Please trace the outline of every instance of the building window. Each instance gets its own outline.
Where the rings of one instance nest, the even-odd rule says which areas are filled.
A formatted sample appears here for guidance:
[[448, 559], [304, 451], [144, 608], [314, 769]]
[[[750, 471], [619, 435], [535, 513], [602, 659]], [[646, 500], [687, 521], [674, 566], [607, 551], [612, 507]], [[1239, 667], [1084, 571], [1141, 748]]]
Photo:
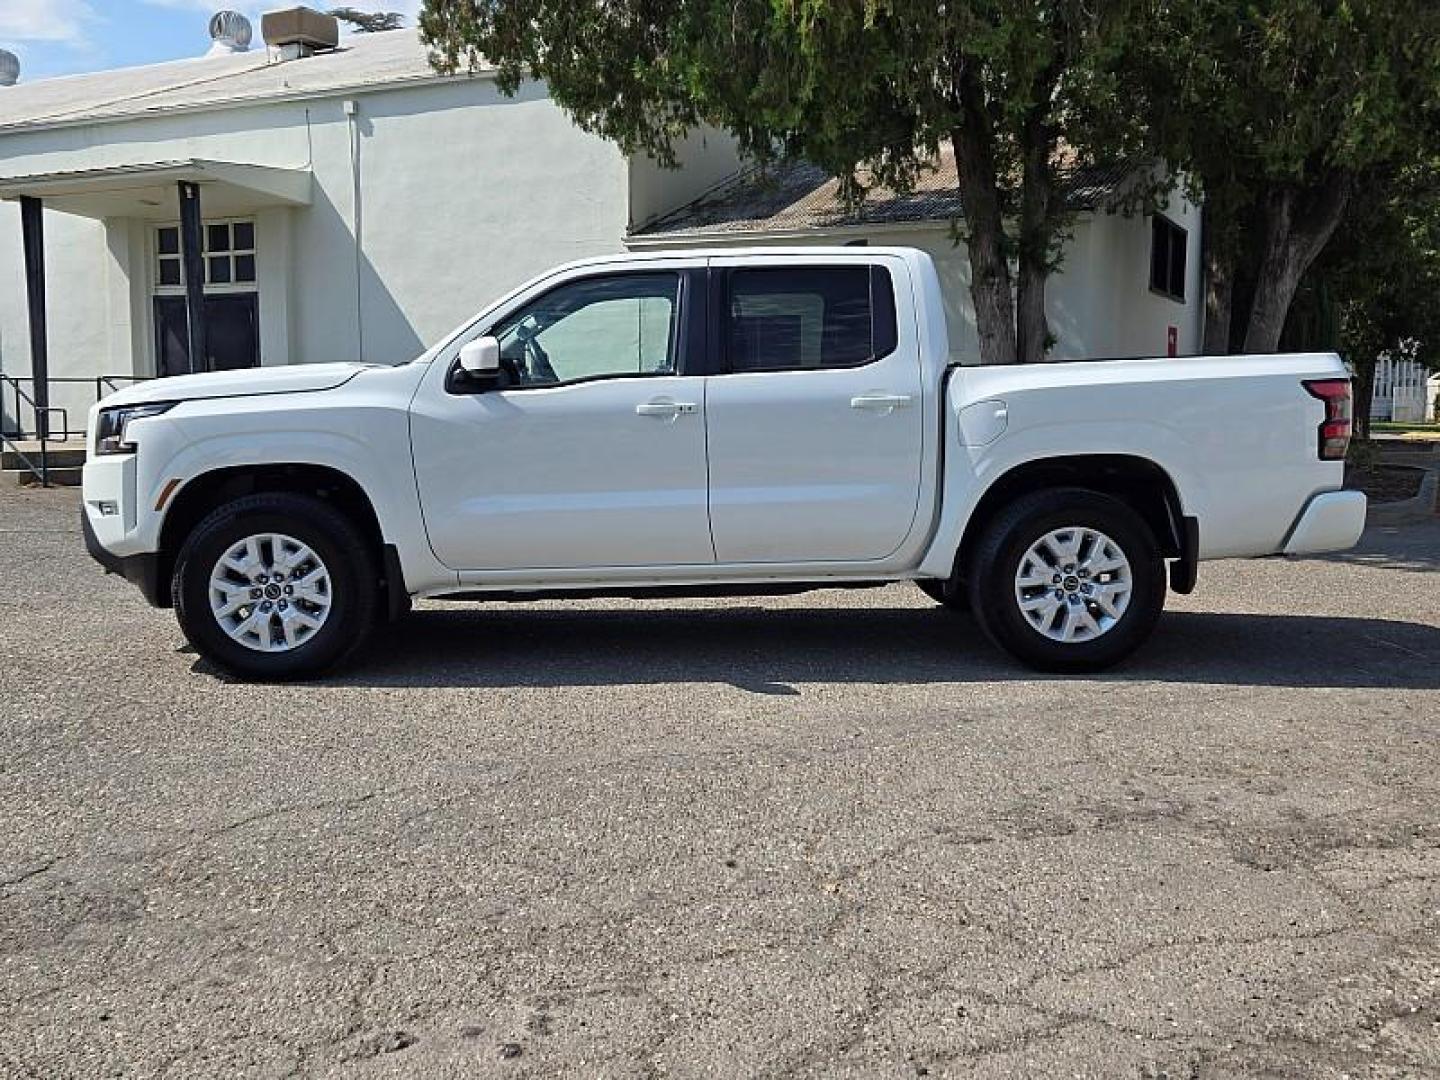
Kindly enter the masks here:
[[1160, 215], [1152, 217], [1152, 243], [1150, 277], [1150, 289], [1155, 292], [1179, 302], [1185, 302], [1185, 292], [1188, 236], [1186, 230]]
[[[256, 280], [255, 224], [250, 220], [206, 222], [202, 230], [202, 259], [206, 287], [233, 287], [252, 288]], [[182, 288], [184, 282], [179, 225], [165, 225], [157, 230], [157, 284], [161, 289]]]

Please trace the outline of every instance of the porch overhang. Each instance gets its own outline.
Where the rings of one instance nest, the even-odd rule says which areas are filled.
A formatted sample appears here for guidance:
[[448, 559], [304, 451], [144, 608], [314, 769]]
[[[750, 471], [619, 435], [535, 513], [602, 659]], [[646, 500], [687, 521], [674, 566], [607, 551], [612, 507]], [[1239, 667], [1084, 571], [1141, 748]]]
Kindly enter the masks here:
[[178, 181], [200, 185], [206, 216], [223, 217], [238, 216], [271, 207], [310, 205], [311, 199], [311, 170], [192, 158], [13, 176], [0, 176], [0, 199], [38, 198], [48, 210], [99, 219], [127, 217], [154, 220], [174, 220], [179, 216]]

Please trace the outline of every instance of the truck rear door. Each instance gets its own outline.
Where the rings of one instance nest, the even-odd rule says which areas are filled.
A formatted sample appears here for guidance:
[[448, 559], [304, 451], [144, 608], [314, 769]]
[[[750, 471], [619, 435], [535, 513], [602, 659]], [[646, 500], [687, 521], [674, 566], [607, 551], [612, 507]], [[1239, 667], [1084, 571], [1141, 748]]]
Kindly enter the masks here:
[[859, 562], [884, 559], [900, 547], [914, 524], [921, 481], [923, 439], [922, 372], [907, 269], [902, 260], [792, 256], [761, 263], [752, 255], [711, 260], [712, 342], [717, 372], [707, 378], [706, 397], [710, 519], [717, 561], [721, 563]]

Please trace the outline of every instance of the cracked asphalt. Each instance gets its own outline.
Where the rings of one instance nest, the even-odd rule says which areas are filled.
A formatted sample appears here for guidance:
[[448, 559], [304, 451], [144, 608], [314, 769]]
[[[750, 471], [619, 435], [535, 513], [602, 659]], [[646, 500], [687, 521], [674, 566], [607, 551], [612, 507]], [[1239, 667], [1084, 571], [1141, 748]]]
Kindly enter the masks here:
[[2, 1076], [714, 1076], [1440, 1077], [1440, 523], [1369, 532], [1359, 552], [1327, 560], [1205, 564], [1197, 593], [1173, 600], [1152, 645], [1120, 672], [1083, 680], [1031, 675], [991, 652], [969, 621], [940, 611], [909, 586], [755, 601], [421, 606], [345, 672], [310, 686], [262, 687], [225, 683], [187, 651], [172, 618], [87, 560], [78, 535], [74, 492], [0, 492], [0, 1046]]

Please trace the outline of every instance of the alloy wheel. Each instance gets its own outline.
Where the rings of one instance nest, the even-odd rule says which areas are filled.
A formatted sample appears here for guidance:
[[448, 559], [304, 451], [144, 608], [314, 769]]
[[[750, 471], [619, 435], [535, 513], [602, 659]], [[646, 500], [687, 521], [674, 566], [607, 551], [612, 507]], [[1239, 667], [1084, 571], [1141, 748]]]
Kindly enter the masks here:
[[1134, 591], [1131, 564], [1120, 546], [1099, 530], [1080, 526], [1071, 526], [1050, 531], [1033, 543], [1021, 558], [1014, 580], [1014, 594], [1022, 614], [1034, 629], [1051, 640], [1067, 644], [1093, 640], [1105, 634], [1122, 619]]
[[314, 549], [287, 534], [264, 533], [247, 536], [228, 547], [217, 560], [209, 579], [210, 611], [227, 636], [248, 649], [269, 653], [288, 652], [305, 644], [321, 629], [330, 613], [333, 598], [329, 571]]

